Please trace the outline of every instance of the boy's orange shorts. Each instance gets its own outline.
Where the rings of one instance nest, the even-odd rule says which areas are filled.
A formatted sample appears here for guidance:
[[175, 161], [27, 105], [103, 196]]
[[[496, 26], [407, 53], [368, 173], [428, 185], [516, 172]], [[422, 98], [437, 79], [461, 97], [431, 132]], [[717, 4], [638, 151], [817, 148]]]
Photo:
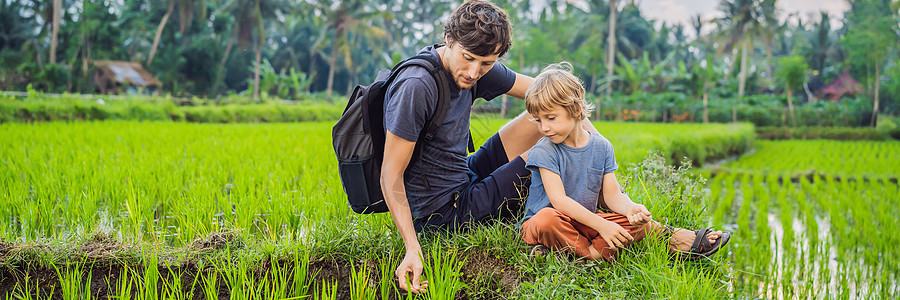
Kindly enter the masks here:
[[[573, 251], [578, 257], [591, 258], [589, 247], [593, 247], [605, 259], [609, 261], [615, 260], [617, 249], [606, 242], [597, 231], [573, 219], [567, 215], [551, 207], [547, 207], [540, 210], [532, 217], [522, 224], [522, 237], [526, 243], [533, 245], [541, 244], [555, 250]], [[597, 215], [620, 225], [631, 234], [635, 242], [645, 238], [644, 226], [635, 226], [630, 224], [626, 216], [619, 214], [608, 214], [598, 213]], [[632, 243], [628, 242], [626, 246]]]

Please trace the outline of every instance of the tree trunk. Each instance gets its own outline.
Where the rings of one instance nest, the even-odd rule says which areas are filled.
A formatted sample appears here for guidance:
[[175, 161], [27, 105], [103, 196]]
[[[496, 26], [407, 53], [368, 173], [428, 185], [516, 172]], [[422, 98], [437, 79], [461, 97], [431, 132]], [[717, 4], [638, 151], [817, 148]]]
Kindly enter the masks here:
[[56, 51], [58, 44], [58, 36], [61, 14], [61, 7], [62, 5], [61, 0], [53, 0], [52, 25], [52, 32], [50, 49], [49, 58], [49, 64], [56, 64]]
[[[224, 69], [227, 61], [229, 57], [237, 36], [238, 31], [237, 28], [232, 28], [232, 35], [227, 44], [226, 49], [218, 67], [218, 71], [216, 75], [216, 80], [214, 86], [215, 86], [214, 91], [214, 95], [218, 95], [218, 88], [222, 83], [224, 76]], [[238, 27], [235, 24], [234, 27]]]
[[739, 75], [738, 100], [735, 104], [733, 108], [733, 122], [737, 122], [736, 113], [737, 105], [742, 103], [742, 99], [745, 91], [745, 86], [747, 67], [748, 46], [750, 42], [749, 39], [743, 42], [741, 53], [741, 67]]
[[703, 123], [705, 124], [709, 123], [708, 110], [708, 92], [704, 90], [703, 95]]
[[504, 94], [501, 99], [501, 107], [500, 112], [501, 118], [506, 118], [507, 113], [508, 99], [508, 95]]
[[608, 40], [607, 59], [607, 71], [606, 78], [607, 82], [606, 95], [606, 100], [611, 102], [612, 82], [614, 65], [614, 61], [616, 45], [615, 33], [616, 23], [616, 14], [617, 0], [609, 0], [610, 10], [610, 16]]
[[330, 67], [327, 83], [326, 90], [326, 98], [330, 101], [332, 93], [333, 84], [334, 76], [335, 71], [337, 62], [336, 61], [337, 55], [338, 53], [339, 39], [342, 34], [342, 31], [339, 26], [335, 33], [335, 37], [332, 49], [331, 57], [329, 61]]
[[163, 17], [158, 26], [148, 57], [147, 61], [146, 66], [150, 66], [156, 53], [160, 38], [163, 30], [168, 20], [174, 9], [175, 0], [171, 0], [167, 9], [166, 13]]
[[263, 17], [261, 13], [260, 6], [260, 1], [255, 1], [255, 8], [258, 22], [257, 26], [258, 34], [258, 39], [256, 56], [256, 60], [254, 80], [254, 90], [253, 99], [258, 102], [260, 93], [259, 89], [260, 81], [260, 74], [262, 54], [262, 50], [264, 45], [265, 39], [265, 30]]
[[311, 49], [310, 56], [310, 60], [308, 76], [310, 83], [307, 87], [306, 93], [310, 93], [312, 89], [312, 84], [317, 76], [317, 63], [316, 51], [315, 49]]
[[816, 102], [817, 100], [814, 93], [810, 90], [808, 84], [808, 82], [805, 77], [804, 79], [804, 83], [803, 84], [804, 90], [810, 102]]
[[796, 127], [794, 109], [792, 103], [792, 92], [790, 88], [786, 86], [787, 95], [789, 112], [791, 119], [791, 125], [792, 127]]
[[879, 59], [875, 66], [875, 83], [874, 100], [874, 104], [872, 117], [870, 123], [871, 127], [875, 127], [876, 125], [877, 116], [879, 108], [879, 100], [880, 78], [880, 68], [879, 64], [881, 60]]
[[259, 97], [260, 93], [259, 88], [260, 83], [261, 55], [263, 45], [262, 44], [262, 39], [261, 37], [256, 48], [255, 67], [254, 73], [253, 92], [253, 101], [259, 101]]
[[767, 39], [766, 44], [766, 73], [768, 78], [774, 79], [774, 75], [772, 67], [772, 46], [771, 46], [769, 41]]

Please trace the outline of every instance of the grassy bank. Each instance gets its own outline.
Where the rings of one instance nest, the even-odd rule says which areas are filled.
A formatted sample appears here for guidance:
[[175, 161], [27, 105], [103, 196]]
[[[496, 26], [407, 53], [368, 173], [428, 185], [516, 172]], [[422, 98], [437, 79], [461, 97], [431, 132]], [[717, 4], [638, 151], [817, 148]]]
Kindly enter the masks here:
[[[337, 176], [329, 139], [330, 123], [270, 124], [199, 124], [160, 122], [78, 122], [72, 123], [0, 124], [0, 137], [7, 141], [0, 150], [4, 168], [0, 169], [0, 219], [0, 264], [4, 273], [0, 293], [81, 298], [88, 293], [96, 298], [131, 292], [134, 298], [156, 299], [163, 295], [190, 295], [198, 300], [219, 297], [253, 298], [262, 291], [283, 290], [290, 297], [309, 294], [319, 298], [368, 298], [357, 293], [404, 297], [384, 272], [393, 271], [402, 246], [388, 215], [353, 215], [347, 208]], [[642, 243], [624, 252], [617, 263], [579, 262], [562, 253], [531, 260], [512, 223], [486, 223], [454, 236], [423, 236], [433, 291], [442, 293], [427, 298], [465, 298], [542, 298], [566, 295], [578, 298], [614, 297], [639, 298], [722, 296], [729, 295], [727, 253], [699, 263], [671, 263], [659, 242]], [[696, 227], [707, 223], [701, 181], [668, 166], [662, 157], [628, 169], [628, 162], [639, 162], [650, 148], [669, 145], [673, 135], [689, 135], [702, 128], [664, 129], [653, 125], [598, 123], [598, 128], [617, 146], [622, 178], [632, 198], [649, 206], [657, 219], [678, 226]], [[476, 142], [485, 140], [504, 121], [474, 120]], [[307, 291], [295, 278], [306, 277]], [[647, 133], [636, 134], [643, 125]]]
[[247, 98], [225, 99], [220, 102], [200, 99], [192, 99], [188, 101], [177, 101], [170, 98], [132, 97], [110, 99], [100, 95], [90, 98], [83, 98], [83, 95], [64, 96], [52, 98], [36, 94], [25, 98], [0, 95], [0, 123], [19, 123], [65, 121], [104, 121], [108, 120], [129, 121], [179, 121], [201, 123], [255, 123], [321, 121], [333, 121], [339, 118], [344, 107], [341, 103], [336, 104], [321, 100], [308, 100], [286, 103], [274, 101], [250, 103]]

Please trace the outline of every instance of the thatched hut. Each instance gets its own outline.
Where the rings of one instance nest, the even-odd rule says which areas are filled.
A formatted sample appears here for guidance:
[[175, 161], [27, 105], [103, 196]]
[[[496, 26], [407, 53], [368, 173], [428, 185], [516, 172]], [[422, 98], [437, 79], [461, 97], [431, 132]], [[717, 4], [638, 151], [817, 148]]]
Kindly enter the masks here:
[[93, 61], [96, 68], [94, 75], [94, 82], [99, 92], [103, 94], [127, 92], [128, 93], [141, 93], [152, 94], [163, 85], [162, 83], [139, 64], [140, 63], [133, 62], [100, 60], [102, 61]]

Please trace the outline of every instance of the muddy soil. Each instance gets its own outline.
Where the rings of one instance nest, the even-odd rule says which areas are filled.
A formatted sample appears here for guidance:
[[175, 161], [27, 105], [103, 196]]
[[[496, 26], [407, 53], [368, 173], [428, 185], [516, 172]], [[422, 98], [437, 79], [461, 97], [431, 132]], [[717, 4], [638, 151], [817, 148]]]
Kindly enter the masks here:
[[[81, 267], [83, 278], [82, 286], [90, 280], [90, 295], [96, 299], [106, 299], [117, 294], [115, 284], [127, 269], [134, 273], [127, 276], [144, 278], [145, 266], [133, 262], [141, 260], [121, 253], [134, 253], [132, 246], [122, 244], [109, 237], [92, 237], [71, 254], [73, 265], [58, 265], [59, 270], [46, 266], [37, 259], [37, 252], [48, 251], [49, 247], [38, 245], [22, 245], [0, 240], [0, 299], [11, 299], [23, 292], [22, 286], [28, 283], [27, 293], [40, 299], [62, 299], [59, 274], [65, 274], [68, 268]], [[525, 278], [516, 267], [497, 257], [476, 250], [460, 254], [468, 256], [461, 275], [462, 280], [468, 287], [457, 295], [456, 299], [501, 299], [511, 295]], [[199, 268], [199, 262], [207, 253], [235, 245], [233, 236], [212, 234], [205, 239], [195, 241], [185, 250], [193, 252], [188, 259], [175, 265], [163, 264], [156, 266], [159, 276], [157, 288], [161, 294], [164, 285], [172, 283], [179, 273], [184, 293], [195, 299], [205, 299], [203, 288], [198, 277], [215, 271], [211, 267]], [[352, 261], [331, 258], [311, 258], [308, 274], [315, 274], [311, 279], [310, 294], [318, 292], [323, 283], [337, 282], [338, 299], [349, 299], [351, 270], [358, 270], [365, 264], [371, 288], [377, 289], [377, 284], [381, 279], [378, 260]], [[261, 279], [274, 265], [269, 259], [258, 262], [253, 262], [250, 275]], [[230, 299], [230, 290], [224, 277], [220, 275], [218, 282], [219, 299]], [[274, 263], [290, 273], [294, 267], [292, 261], [285, 259]], [[392, 281], [396, 289], [397, 283], [392, 277]], [[159, 261], [167, 261], [162, 256]]]

